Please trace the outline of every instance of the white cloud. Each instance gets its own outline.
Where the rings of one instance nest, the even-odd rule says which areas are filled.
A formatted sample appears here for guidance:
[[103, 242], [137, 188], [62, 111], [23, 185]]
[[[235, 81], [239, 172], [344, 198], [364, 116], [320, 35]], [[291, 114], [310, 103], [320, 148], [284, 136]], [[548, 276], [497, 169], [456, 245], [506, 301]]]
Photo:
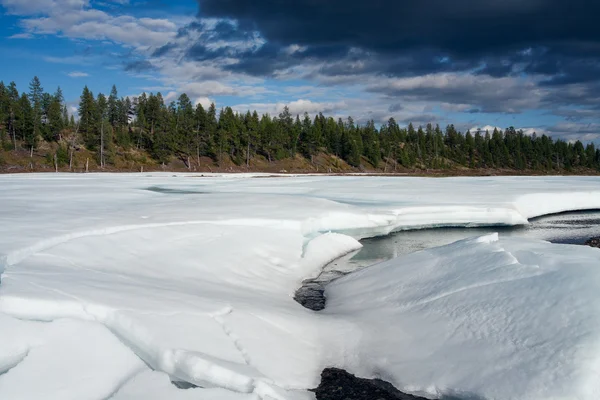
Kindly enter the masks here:
[[474, 134], [478, 131], [479, 131], [483, 134], [487, 133], [485, 132], [487, 131], [491, 134], [493, 133], [494, 129], [496, 129], [501, 132], [505, 131], [502, 127], [489, 125], [484, 125], [486, 126], [475, 126], [470, 128], [469, 131]]
[[180, 92], [184, 92], [190, 96], [194, 97], [199, 96], [205, 96], [226, 95], [230, 96], [234, 95], [238, 95], [239, 91], [235, 88], [231, 86], [225, 85], [219, 82], [215, 81], [207, 81], [203, 82], [195, 82], [189, 83], [180, 88]]
[[40, 15], [57, 10], [67, 11], [71, 9], [78, 9], [89, 5], [89, 0], [0, 0], [0, 4], [5, 7], [10, 14], [23, 15]]
[[167, 19], [141, 18], [138, 20], [140, 24], [149, 29], [155, 30], [174, 31], [178, 28], [175, 23]]
[[540, 88], [537, 84], [540, 78], [528, 77], [494, 77], [487, 75], [474, 75], [467, 73], [439, 73], [405, 78], [380, 78], [375, 82], [368, 85], [367, 90], [374, 93], [379, 93], [392, 98], [401, 99], [405, 102], [425, 101], [437, 104], [443, 103], [452, 104], [459, 104], [463, 107], [468, 106], [479, 109], [484, 112], [520, 113], [527, 110], [540, 108], [541, 103], [547, 93], [547, 89]]
[[194, 101], [194, 105], [196, 106], [199, 104], [201, 104], [204, 109], [206, 109], [210, 107], [211, 103], [216, 103], [216, 102], [208, 97], [199, 97]]
[[89, 62], [86, 58], [79, 56], [53, 57], [55, 56], [46, 56], [42, 58], [46, 62], [58, 64], [66, 64], [81, 65], [88, 64]]
[[548, 134], [548, 133], [546, 130], [546, 129], [539, 127], [535, 128], [533, 127], [529, 127], [527, 128], [521, 128], [524, 134], [530, 136], [534, 134], [534, 133], [539, 136], [539, 135]]
[[287, 105], [292, 115], [301, 115], [306, 112], [312, 115], [316, 114], [320, 112], [327, 113], [333, 113], [340, 110], [346, 109], [348, 106], [344, 101], [336, 102], [315, 102], [305, 99], [300, 99], [289, 102], [261, 103], [239, 104], [231, 107], [238, 112], [245, 112], [249, 110], [256, 110], [261, 114], [270, 114], [275, 116], [282, 112], [285, 106]]
[[18, 33], [20, 34], [15, 34], [8, 37], [8, 39], [32, 39], [34, 36], [30, 33]]
[[60, 34], [73, 39], [108, 40], [137, 48], [144, 48], [161, 46], [175, 38], [178, 26], [173, 22], [163, 18], [138, 18], [127, 15], [111, 15], [102, 10], [91, 8], [89, 0], [0, 0], [1, 3], [10, 13], [26, 17], [19, 22], [28, 34]]
[[88, 73], [77, 71], [72, 71], [74, 72], [69, 72], [67, 75], [72, 78], [88, 77], [89, 75]]

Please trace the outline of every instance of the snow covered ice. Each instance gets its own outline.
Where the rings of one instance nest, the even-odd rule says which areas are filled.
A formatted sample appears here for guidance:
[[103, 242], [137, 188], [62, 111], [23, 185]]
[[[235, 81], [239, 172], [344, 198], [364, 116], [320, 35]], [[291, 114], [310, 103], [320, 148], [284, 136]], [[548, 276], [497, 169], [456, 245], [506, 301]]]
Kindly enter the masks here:
[[[293, 301], [293, 294], [304, 279], [316, 276], [325, 264], [360, 247], [359, 239], [407, 229], [447, 226], [520, 225], [537, 216], [564, 211], [600, 208], [600, 179], [591, 177], [416, 178], [298, 176], [294, 177], [210, 176], [159, 174], [32, 175], [0, 176], [0, 269], [2, 273], [0, 288], [0, 399], [292, 399], [312, 399], [323, 367], [337, 366], [365, 378], [381, 377], [403, 390], [431, 397], [452, 396], [488, 399], [599, 399], [600, 390], [600, 250], [489, 235], [397, 258], [339, 279], [327, 287], [328, 305], [321, 313], [310, 312]], [[180, 390], [170, 381], [187, 382], [200, 387]]]

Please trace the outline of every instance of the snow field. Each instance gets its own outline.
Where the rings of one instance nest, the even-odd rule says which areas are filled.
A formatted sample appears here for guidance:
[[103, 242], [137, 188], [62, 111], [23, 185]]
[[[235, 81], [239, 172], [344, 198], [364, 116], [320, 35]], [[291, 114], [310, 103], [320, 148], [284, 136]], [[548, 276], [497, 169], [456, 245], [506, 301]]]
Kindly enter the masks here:
[[[600, 337], [600, 261], [599, 250], [487, 236], [395, 259], [338, 280], [327, 289], [328, 306], [320, 315], [304, 309], [291, 299], [302, 280], [317, 275], [323, 265], [360, 247], [359, 238], [386, 234], [395, 230], [442, 226], [515, 225], [548, 212], [600, 208], [600, 178], [468, 178], [444, 179], [304, 176], [258, 179], [247, 176], [175, 177], [166, 174], [140, 175], [56, 175], [0, 176], [0, 201], [4, 210], [0, 227], [1, 284], [0, 289], [0, 398], [23, 398], [97, 399], [110, 398], [311, 399], [323, 367], [338, 366], [365, 377], [380, 377], [407, 391], [433, 396], [460, 395], [494, 399], [599, 399]], [[202, 388], [180, 390], [170, 380], [190, 382]], [[147, 188], [166, 188], [165, 193]]]

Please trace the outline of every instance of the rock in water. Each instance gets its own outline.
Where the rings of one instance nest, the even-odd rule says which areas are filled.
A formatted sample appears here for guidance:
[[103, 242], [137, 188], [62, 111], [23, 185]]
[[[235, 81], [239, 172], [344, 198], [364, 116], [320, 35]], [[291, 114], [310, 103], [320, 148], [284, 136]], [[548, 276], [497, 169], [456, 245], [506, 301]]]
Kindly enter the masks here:
[[322, 380], [318, 388], [314, 390], [317, 400], [429, 400], [422, 397], [415, 396], [408, 394], [402, 393], [389, 383], [378, 379], [367, 379], [359, 378], [341, 369], [333, 368], [328, 368], [323, 371], [321, 376]]
[[320, 311], [324, 309], [326, 304], [325, 289], [323, 285], [319, 283], [315, 282], [308, 282], [303, 285], [296, 293], [294, 299], [304, 307], [314, 311]]
[[594, 247], [600, 248], [600, 237], [595, 237], [597, 238], [592, 238], [585, 242], [585, 245], [589, 246]]

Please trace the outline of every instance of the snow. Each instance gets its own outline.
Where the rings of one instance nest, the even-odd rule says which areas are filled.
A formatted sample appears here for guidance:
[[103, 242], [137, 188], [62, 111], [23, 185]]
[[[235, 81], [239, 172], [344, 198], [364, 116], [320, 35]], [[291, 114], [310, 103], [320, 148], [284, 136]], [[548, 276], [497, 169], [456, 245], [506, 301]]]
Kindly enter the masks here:
[[[545, 242], [488, 236], [402, 257], [345, 277], [327, 288], [328, 308], [318, 314], [303, 308], [291, 299], [303, 279], [314, 277], [328, 262], [360, 248], [357, 239], [423, 227], [527, 224], [527, 219], [552, 212], [600, 208], [600, 179], [589, 177], [452, 178], [448, 179], [314, 176], [270, 177], [248, 175], [96, 174], [0, 175], [0, 272], [0, 398], [121, 399], [138, 398], [173, 399], [184, 398], [292, 400], [312, 399], [322, 368], [336, 365], [364, 377], [383, 377], [402, 389], [431, 396], [465, 394], [491, 399], [600, 399], [600, 252], [596, 249], [554, 245]], [[170, 381], [186, 381], [201, 387], [187, 390], [177, 389]]]
[[0, 380], [0, 394], [2, 399], [92, 399], [108, 397], [117, 390], [126, 379], [145, 368], [140, 359], [117, 339], [105, 326], [87, 321], [67, 320], [59, 320], [46, 324], [38, 322], [20, 321], [0, 314], [0, 326], [2, 326], [2, 346], [0, 350], [0, 362], [7, 360], [11, 367], [0, 365], [0, 371], [5, 371]]
[[[477, 396], [492, 399], [600, 399], [600, 336], [600, 301], [598, 289], [600, 284], [600, 253], [597, 249], [559, 245], [515, 239], [499, 240], [497, 235], [489, 235], [410, 255], [363, 270], [334, 282], [327, 288], [328, 306], [325, 313], [357, 322], [353, 333], [359, 337], [351, 369], [363, 375], [373, 375], [376, 369], [384, 369], [389, 380], [405, 390], [436, 396], [454, 394], [466, 398]], [[380, 329], [385, 320], [385, 332]]]

